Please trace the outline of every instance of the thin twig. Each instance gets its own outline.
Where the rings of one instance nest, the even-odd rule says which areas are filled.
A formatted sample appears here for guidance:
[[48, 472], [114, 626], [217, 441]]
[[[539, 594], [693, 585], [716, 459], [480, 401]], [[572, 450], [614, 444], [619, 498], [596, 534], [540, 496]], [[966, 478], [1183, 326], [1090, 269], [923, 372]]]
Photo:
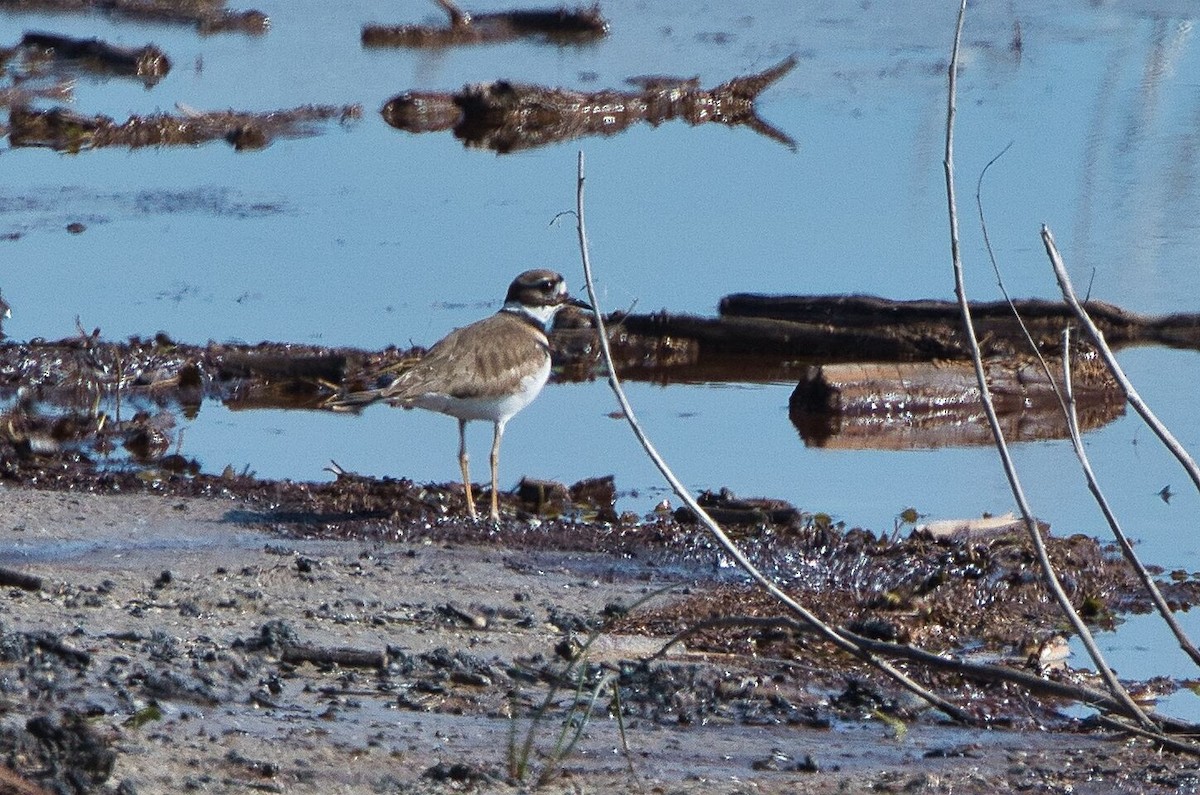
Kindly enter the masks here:
[[691, 509], [722, 548], [750, 577], [827, 641], [876, 667], [904, 687], [960, 722], [975, 723], [974, 719], [965, 711], [921, 686], [889, 663], [868, 652], [857, 644], [847, 639], [836, 629], [825, 623], [785, 593], [756, 567], [699, 504], [666, 464], [641, 427], [617, 377], [601, 310], [592, 277], [584, 214], [584, 154], [580, 150], [578, 157], [577, 205], [576, 212], [579, 241], [588, 296], [595, 312], [599, 344], [608, 375], [608, 380], [625, 418], [645, 451], [683, 503]]
[[966, 10], [966, 0], [961, 0], [951, 59], [949, 64], [944, 167], [950, 228], [950, 243], [955, 281], [955, 290], [963, 319], [966, 341], [969, 346], [980, 392], [980, 399], [994, 437], [1003, 468], [1031, 539], [1048, 587], [1076, 633], [1092, 658], [1098, 671], [1124, 712], [1149, 729], [1153, 729], [1153, 724], [1116, 678], [1087, 627], [1073, 607], [1056, 574], [1026, 497], [1007, 446], [991, 396], [966, 294], [960, 244], [954, 174], [953, 143], [956, 111], [957, 75], [962, 34]]
[[988, 170], [1014, 145], [1010, 142], [982, 168], [976, 184], [975, 198], [984, 245], [997, 280], [997, 284], [1033, 354], [1037, 358], [1051, 388], [1065, 414], [1066, 406], [1051, 369], [1024, 321], [1014, 301], [1007, 290], [991, 242], [982, 201], [982, 184]]
[[1200, 468], [1192, 457], [1153, 412], [1138, 393], [1117, 361], [1102, 332], [1096, 325], [1078, 299], [1049, 227], [1043, 224], [1041, 235], [1058, 283], [1065, 299], [1086, 332], [1125, 395], [1128, 402], [1176, 458], [1188, 474], [1196, 488], [1200, 491]]
[[1063, 375], [1067, 409], [1068, 428], [1071, 442], [1084, 473], [1088, 486], [1111, 529], [1124, 555], [1147, 590], [1158, 611], [1176, 638], [1181, 648], [1196, 664], [1200, 665], [1200, 652], [1192, 643], [1183, 629], [1175, 619], [1170, 608], [1150, 574], [1141, 563], [1100, 487], [1092, 469], [1081, 438], [1072, 386], [1069, 353], [1070, 327], [1063, 330]]

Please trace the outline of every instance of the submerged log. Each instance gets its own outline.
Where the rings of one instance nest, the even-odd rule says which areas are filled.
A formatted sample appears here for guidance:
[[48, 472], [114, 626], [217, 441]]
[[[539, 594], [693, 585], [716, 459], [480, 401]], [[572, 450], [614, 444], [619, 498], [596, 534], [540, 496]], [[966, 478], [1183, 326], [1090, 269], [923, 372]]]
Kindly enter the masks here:
[[223, 139], [239, 150], [264, 148], [278, 137], [292, 137], [314, 134], [310, 126], [313, 122], [335, 119], [343, 122], [361, 117], [361, 106], [304, 106], [287, 110], [262, 113], [250, 113], [230, 111], [206, 112], [190, 111], [180, 115], [163, 114], [132, 116], [121, 124], [104, 115], [87, 116], [59, 107], [44, 111], [25, 107], [11, 108], [9, 137], [12, 147], [47, 147], [67, 152], [114, 146], [138, 147], [176, 145], [193, 145]]
[[139, 77], [148, 85], [154, 85], [170, 71], [170, 60], [164, 52], [152, 44], [139, 48], [125, 48], [112, 45], [95, 38], [83, 39], [42, 32], [26, 32], [22, 38], [20, 47], [37, 53], [45, 57], [81, 63], [86, 68], [100, 72]]
[[438, 4], [448, 13], [450, 23], [445, 27], [409, 24], [389, 26], [383, 25], [367, 25], [363, 27], [361, 37], [364, 46], [377, 47], [437, 48], [451, 46], [506, 42], [520, 38], [539, 36], [555, 43], [586, 43], [605, 36], [609, 28], [597, 5], [590, 8], [568, 9], [564, 7], [535, 10], [519, 10], [474, 14], [463, 11], [448, 0], [438, 0]]
[[733, 126], [746, 126], [794, 149], [795, 141], [758, 117], [754, 103], [759, 94], [794, 68], [797, 59], [793, 56], [762, 72], [735, 78], [712, 89], [700, 89], [696, 79], [658, 78], [640, 81], [641, 90], [634, 92], [612, 90], [588, 92], [500, 81], [467, 86], [457, 93], [408, 92], [390, 99], [381, 110], [384, 118], [392, 127], [414, 133], [450, 130], [468, 147], [487, 148], [503, 154], [593, 135], [613, 135], [643, 121], [655, 126], [678, 118], [692, 125], [713, 122]]
[[[937, 362], [915, 363], [845, 363], [808, 367], [789, 400], [789, 416], [807, 446], [846, 449], [910, 449], [993, 444], [993, 437], [985, 418], [973, 366], [968, 362]], [[996, 411], [1008, 440], [1065, 439], [1069, 432], [1058, 399], [1038, 362], [991, 359], [984, 364]], [[1094, 356], [1083, 354], [1072, 359], [1073, 383], [1081, 432], [1108, 424], [1124, 413], [1124, 397], [1104, 365]], [[1050, 361], [1053, 374], [1058, 381], [1062, 362]]]

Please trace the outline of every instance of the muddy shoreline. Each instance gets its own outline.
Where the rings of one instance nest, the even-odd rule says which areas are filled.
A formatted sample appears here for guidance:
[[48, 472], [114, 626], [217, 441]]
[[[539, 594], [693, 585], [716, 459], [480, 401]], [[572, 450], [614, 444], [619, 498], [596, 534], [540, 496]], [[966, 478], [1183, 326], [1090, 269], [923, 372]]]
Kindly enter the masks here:
[[[695, 528], [666, 519], [658, 526], [589, 525], [519, 516], [492, 530], [449, 518], [406, 523], [377, 516], [355, 528], [295, 503], [294, 490], [313, 492], [316, 484], [261, 484], [261, 490], [183, 487], [118, 484], [68, 491], [16, 484], [10, 476], [0, 488], [2, 566], [41, 579], [35, 591], [8, 586], [0, 622], [0, 680], [5, 683], [0, 731], [5, 762], [28, 781], [78, 792], [233, 792], [522, 791], [534, 786], [545, 771], [544, 791], [830, 792], [850, 790], [987, 792], [998, 789], [1174, 792], [1200, 781], [1197, 764], [1065, 716], [1058, 707], [1006, 688], [958, 687], [953, 695], [993, 719], [989, 728], [961, 728], [818, 643], [759, 628], [699, 634], [648, 663], [676, 630], [712, 612], [755, 614], [765, 608], [735, 577], [726, 576]], [[927, 541], [898, 546], [845, 529], [819, 537], [797, 525], [795, 548], [838, 547], [822, 557], [832, 569], [869, 549], [881, 569], [908, 570], [916, 556], [950, 577], [956, 547]], [[577, 700], [573, 676], [618, 681], [628, 761], [610, 695], [592, 704], [579, 746], [552, 765], [554, 740]], [[830, 619], [846, 621], [844, 596], [796, 581], [795, 589]], [[533, 725], [536, 743], [522, 781], [513, 777], [509, 736], [524, 738]], [[1056, 548], [1085, 569], [1095, 564], [1089, 544], [1069, 538]], [[1021, 630], [1053, 632], [1053, 615], [1020, 615]], [[903, 580], [873, 575], [891, 597], [902, 599]], [[646, 595], [667, 585], [672, 591], [630, 611]], [[571, 659], [598, 628], [605, 628], [583, 656]], [[932, 595], [952, 611], [951, 587]], [[903, 609], [890, 612], [896, 628], [909, 626]], [[539, 722], [532, 718], [549, 693], [551, 706]], [[936, 648], [933, 635], [912, 640]]]

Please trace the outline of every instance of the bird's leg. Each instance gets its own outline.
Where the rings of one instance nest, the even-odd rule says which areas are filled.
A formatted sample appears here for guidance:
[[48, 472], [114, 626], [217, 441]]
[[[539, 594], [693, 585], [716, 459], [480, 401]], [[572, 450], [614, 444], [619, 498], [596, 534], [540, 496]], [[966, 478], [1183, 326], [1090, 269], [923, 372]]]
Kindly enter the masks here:
[[490, 517], [493, 522], [499, 521], [498, 498], [498, 469], [500, 445], [505, 425], [502, 421], [494, 424], [494, 432], [493, 443], [490, 456], [491, 474], [491, 484], [492, 488]]
[[465, 433], [467, 421], [460, 418], [459, 423], [460, 442], [459, 453], [459, 460], [465, 491], [469, 518], [476, 519], [477, 515], [472, 492], [472, 486], [469, 474], [469, 459], [466, 442]]

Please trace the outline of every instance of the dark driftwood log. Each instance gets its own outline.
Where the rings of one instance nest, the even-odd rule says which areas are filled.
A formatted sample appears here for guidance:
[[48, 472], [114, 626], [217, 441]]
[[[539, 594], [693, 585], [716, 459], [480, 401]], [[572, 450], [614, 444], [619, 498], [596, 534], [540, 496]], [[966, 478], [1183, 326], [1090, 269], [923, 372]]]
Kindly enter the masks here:
[[944, 335], [898, 326], [881, 329], [862, 328], [753, 317], [706, 317], [662, 313], [650, 315], [630, 315], [622, 319], [622, 326], [628, 335], [655, 338], [689, 339], [697, 342], [702, 357], [712, 354], [746, 354], [764, 357], [800, 357], [812, 360], [916, 360], [946, 357], [958, 349], [948, 343]]
[[[968, 362], [936, 362], [928, 363], [849, 363], [807, 367], [789, 401], [789, 416], [807, 445], [816, 447], [902, 449], [993, 444], [993, 437], [984, 417], [974, 369]], [[1067, 428], [1059, 403], [1038, 362], [991, 359], [984, 364], [1002, 429], [1010, 440], [1066, 438]], [[1124, 414], [1124, 398], [1104, 366], [1093, 359], [1080, 358], [1073, 369], [1073, 383], [1081, 431], [1099, 427]], [[1062, 367], [1058, 362], [1051, 362], [1056, 380]]]
[[[957, 303], [939, 301], [895, 301], [867, 296], [767, 296], [738, 294], [722, 299], [720, 317], [666, 314], [618, 316], [620, 331], [616, 343], [623, 376], [652, 380], [722, 380], [720, 373], [727, 368], [742, 380], [776, 381], [789, 379], [788, 368], [795, 363], [967, 360]], [[1113, 347], [1155, 344], [1200, 351], [1200, 314], [1142, 316], [1105, 303], [1091, 302], [1088, 307]], [[972, 303], [972, 312], [985, 358], [1023, 358], [1030, 353], [1023, 334], [1006, 303]], [[1061, 303], [1024, 299], [1015, 303], [1041, 352], [1056, 357], [1060, 351], [1062, 330], [1074, 322]], [[585, 347], [577, 340], [570, 345], [575, 351]]]
[[676, 119], [695, 125], [712, 121], [732, 126], [743, 125], [795, 149], [795, 141], [756, 116], [755, 99], [769, 86], [789, 72], [797, 62], [791, 57], [760, 73], [735, 78], [712, 89], [701, 89], [696, 79], [657, 78], [640, 80], [641, 90], [587, 92], [502, 81], [467, 86], [455, 93], [431, 92], [409, 92], [393, 97], [382, 109], [383, 118], [394, 128], [416, 133], [451, 129], [469, 147], [487, 148], [502, 153], [537, 147], [590, 135], [613, 135], [643, 121], [655, 125]]
[[[961, 342], [961, 317], [957, 302], [930, 300], [896, 301], [870, 296], [768, 296], [752, 294], [733, 294], [720, 301], [720, 315], [725, 318], [755, 318], [835, 328], [843, 334], [856, 328], [885, 340], [903, 340], [906, 347], [927, 339], [926, 349], [942, 348], [944, 357], [966, 351]], [[1200, 350], [1200, 314], [1140, 315], [1105, 302], [1091, 301], [1084, 305], [1112, 345], [1157, 344]], [[1002, 353], [1027, 350], [1023, 335], [1007, 301], [971, 303], [971, 310], [977, 333], [986, 349], [1004, 346]], [[1063, 327], [1075, 324], [1071, 312], [1062, 302], [1027, 299], [1014, 302], [1018, 312], [1040, 348], [1054, 352], [1061, 344], [1060, 337]]]

